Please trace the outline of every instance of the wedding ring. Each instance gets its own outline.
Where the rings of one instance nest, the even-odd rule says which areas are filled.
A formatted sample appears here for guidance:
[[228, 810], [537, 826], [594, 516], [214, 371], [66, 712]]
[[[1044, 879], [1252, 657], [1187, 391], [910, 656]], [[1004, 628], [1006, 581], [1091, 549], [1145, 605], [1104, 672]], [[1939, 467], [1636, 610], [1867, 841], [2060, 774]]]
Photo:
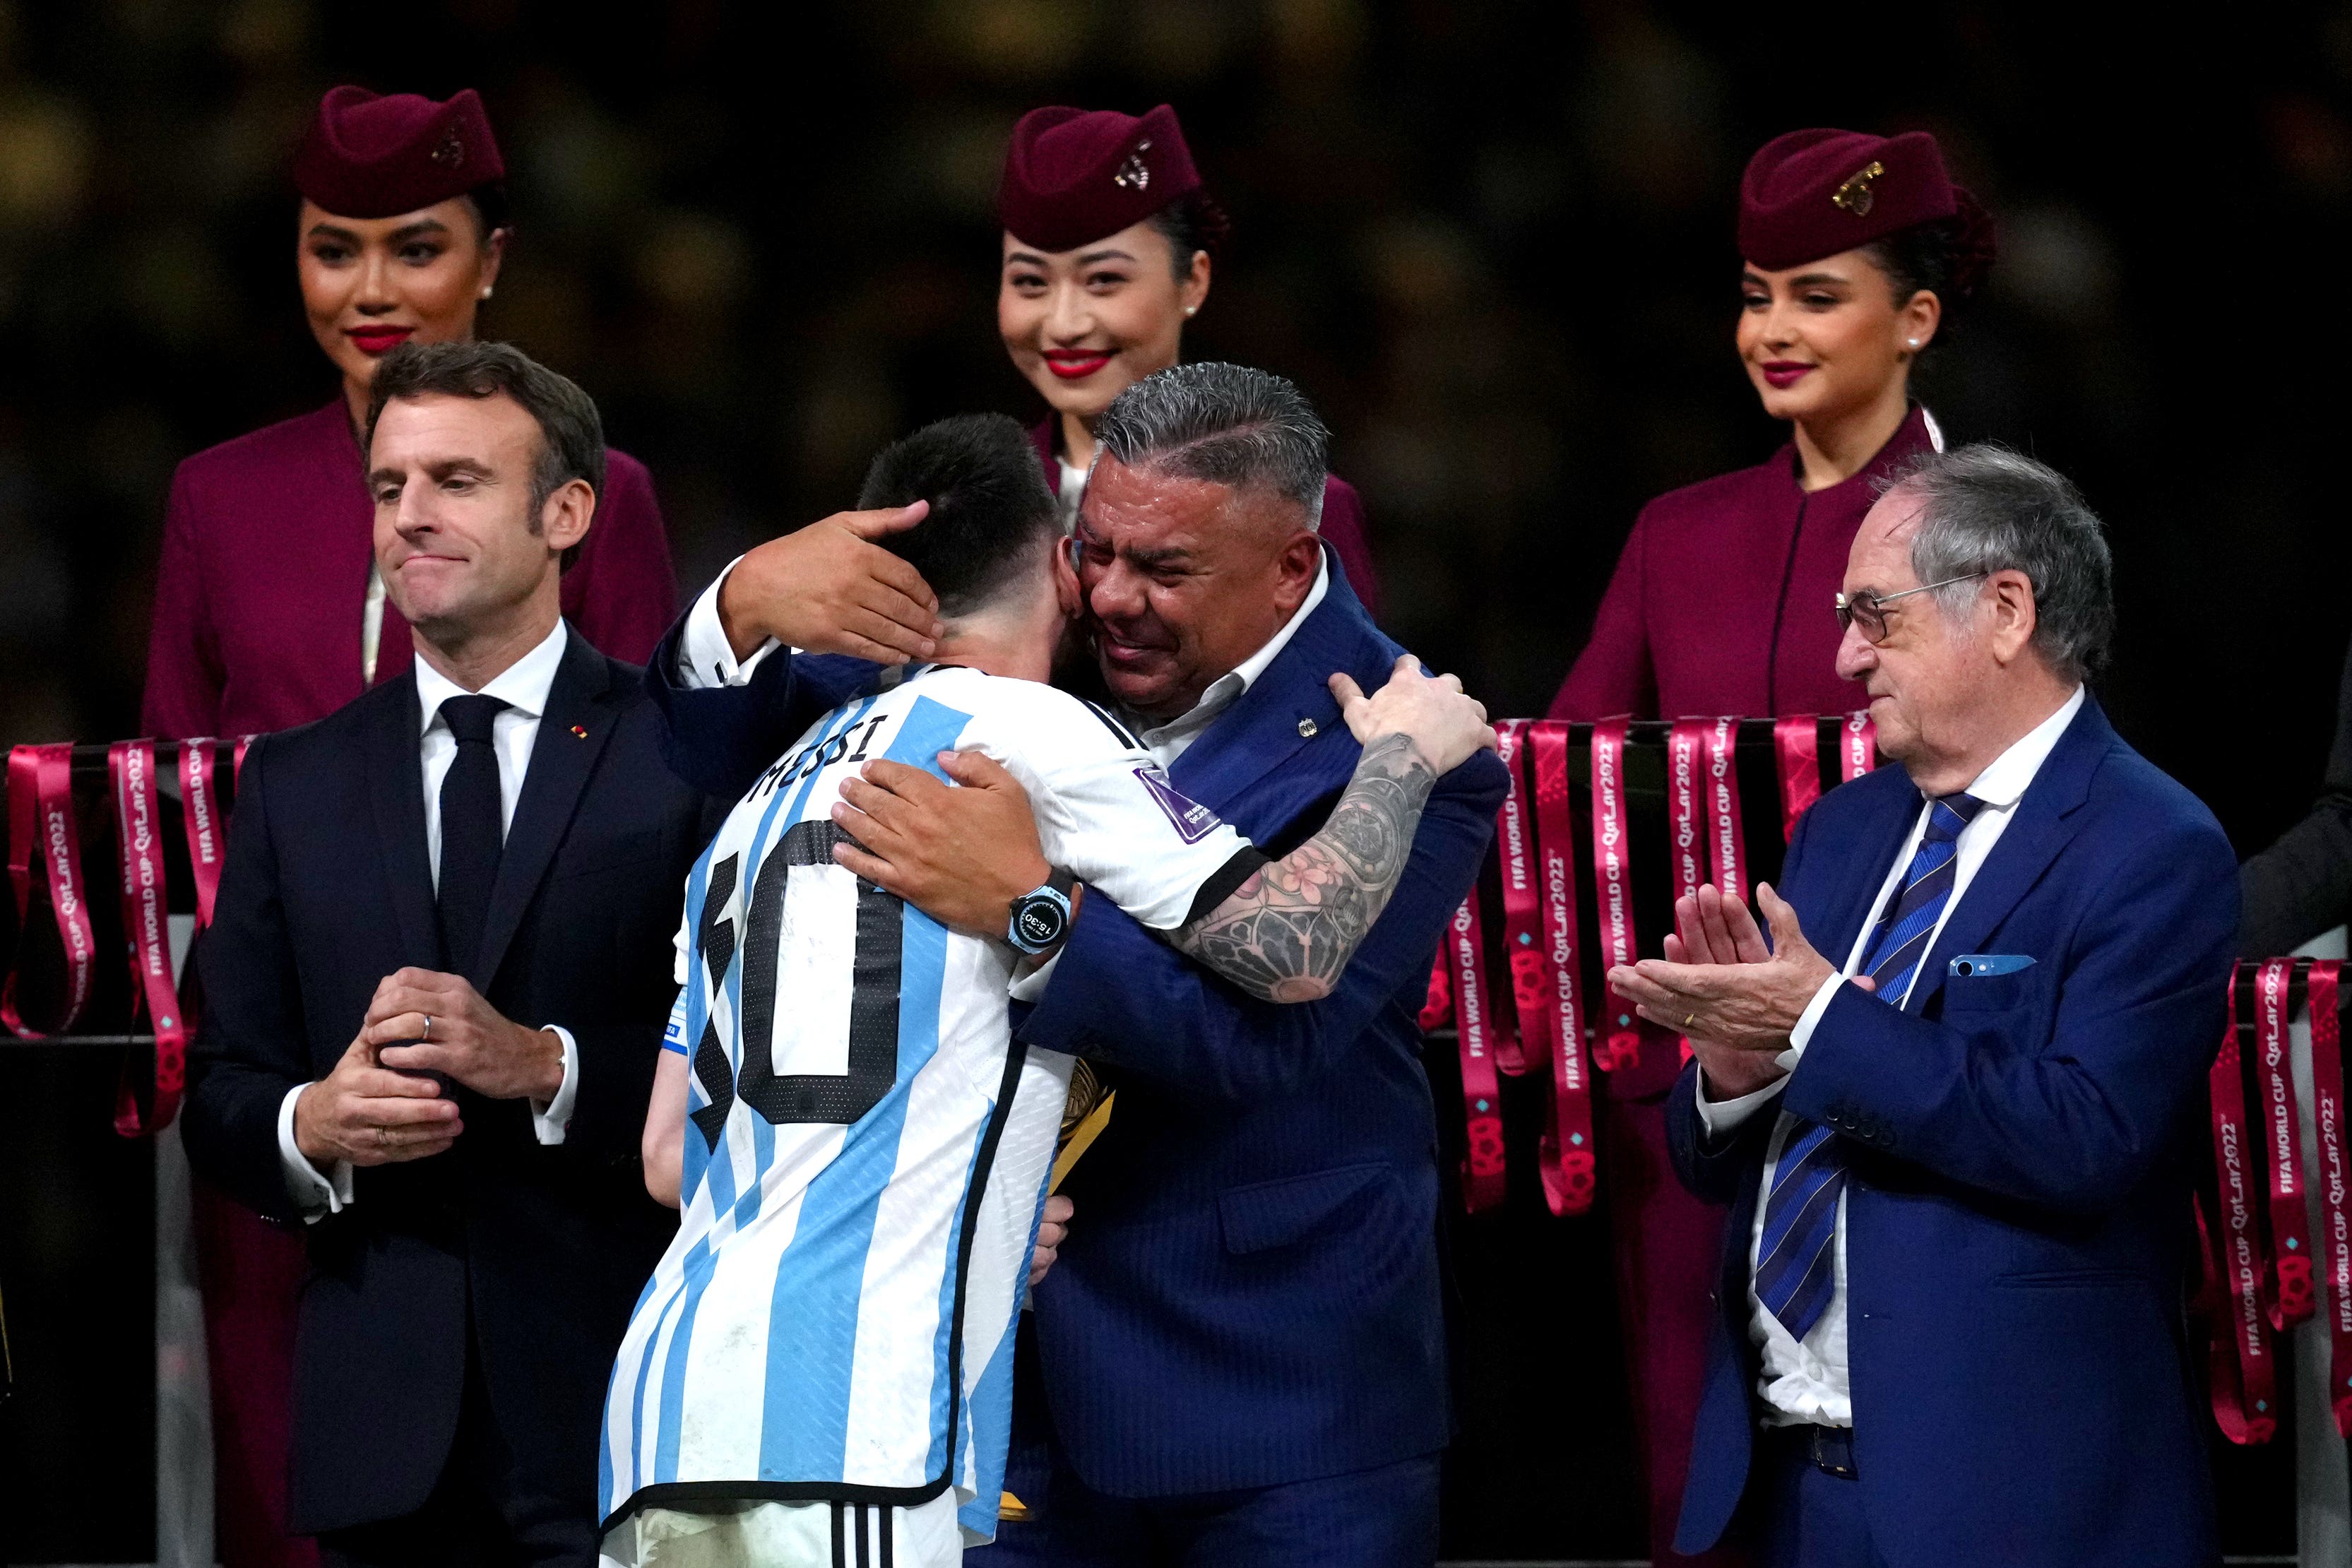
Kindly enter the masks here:
[[385, 1148], [390, 1146], [389, 1129], [383, 1125], [379, 1125], [375, 1128], [379, 1148]]
[[433, 1021], [432, 1016], [425, 1015], [425, 1024], [421, 1040], [425, 1043], [430, 1042]]
[[1687, 1015], [1684, 1027], [1686, 1031], [1695, 1021], [1696, 1013], [1693, 1012]]

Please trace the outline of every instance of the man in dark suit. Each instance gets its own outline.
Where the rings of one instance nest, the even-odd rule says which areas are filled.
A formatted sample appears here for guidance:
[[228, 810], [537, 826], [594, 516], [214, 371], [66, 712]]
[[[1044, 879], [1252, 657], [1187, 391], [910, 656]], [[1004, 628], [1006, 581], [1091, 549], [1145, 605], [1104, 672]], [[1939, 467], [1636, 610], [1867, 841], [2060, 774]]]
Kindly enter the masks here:
[[1716, 1338], [1676, 1547], [1708, 1549], [1745, 1513], [1771, 1564], [1909, 1568], [1945, 1563], [2190, 1565], [2215, 1560], [2203, 1412], [2182, 1321], [2190, 1184], [2203, 1079], [2219, 1046], [2239, 895], [2231, 847], [2207, 809], [2119, 740], [2082, 683], [2105, 655], [2114, 621], [2102, 526], [2069, 483], [2040, 463], [1990, 447], [1920, 458], [1872, 509], [1853, 548], [1841, 600], [1841, 671], [1866, 684], [1881, 749], [1898, 763], [1831, 794], [1808, 814], [1790, 846], [1782, 897], [1757, 889], [1773, 940], [1709, 888], [1682, 901], [1668, 954], [1609, 976], [1653, 1020], [1690, 1035], [1696, 1055], [1675, 1087], [1668, 1124], [1678, 1171], [1696, 1194], [1730, 1206]]
[[368, 445], [376, 559], [391, 599], [415, 629], [417, 668], [317, 722], [259, 741], [245, 763], [217, 919], [199, 948], [206, 1006], [184, 1125], [192, 1162], [264, 1215], [308, 1225], [311, 1274], [300, 1305], [289, 1516], [295, 1531], [317, 1535], [329, 1563], [594, 1563], [597, 1412], [630, 1307], [675, 1224], [646, 1194], [636, 1152], [662, 1031], [675, 994], [670, 958], [686, 871], [705, 838], [705, 801], [666, 770], [638, 670], [600, 655], [559, 618], [559, 575], [592, 523], [604, 453], [595, 406], [575, 385], [501, 344], [398, 349], [378, 370]]
[[[1117, 1088], [1114, 1115], [1070, 1180], [1081, 1215], [1035, 1299], [1034, 1349], [1016, 1397], [1016, 1425], [1057, 1435], [1037, 1536], [1009, 1530], [992, 1552], [1059, 1561], [1298, 1565], [1430, 1563], [1436, 1552], [1437, 1457], [1450, 1436], [1437, 1240], [1436, 1132], [1414, 1019], [1439, 932], [1475, 878], [1507, 783], [1499, 763], [1482, 755], [1442, 780], [1427, 803], [1401, 885], [1326, 1000], [1286, 1007], [1252, 1001], [1101, 900], [1085, 899], [1057, 960], [1031, 982], [1019, 1038], [1094, 1061]], [[1110, 405], [1096, 433], [1101, 450], [1066, 563], [1106, 694], [1182, 792], [1265, 846], [1291, 846], [1323, 821], [1360, 752], [1325, 683], [1335, 670], [1378, 683], [1402, 651], [1374, 628], [1313, 528], [1325, 472], [1323, 426], [1288, 382], [1231, 365], [1192, 364], [1146, 377]], [[845, 658], [771, 657], [774, 643], [845, 650], [852, 636], [921, 638], [919, 585], [841, 594], [791, 569], [799, 534], [754, 552], [701, 599], [657, 654], [649, 679], [672, 717], [675, 764], [713, 793], [738, 793], [814, 716], [873, 673]], [[881, 861], [883, 884], [951, 926], [1001, 932], [1039, 860], [1027, 803], [986, 760], [956, 762], [957, 790], [897, 768], [870, 769], [849, 828]], [[901, 516], [850, 514], [803, 532], [897, 527]]]

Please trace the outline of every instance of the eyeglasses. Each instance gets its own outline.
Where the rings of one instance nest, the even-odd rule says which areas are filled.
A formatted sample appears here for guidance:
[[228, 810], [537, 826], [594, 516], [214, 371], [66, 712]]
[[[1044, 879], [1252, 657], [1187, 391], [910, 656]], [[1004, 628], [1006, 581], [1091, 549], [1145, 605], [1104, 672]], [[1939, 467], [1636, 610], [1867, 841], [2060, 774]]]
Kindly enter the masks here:
[[1835, 611], [1842, 636], [1858, 624], [1865, 639], [1874, 646], [1884, 641], [1889, 631], [1885, 606], [1916, 594], [1986, 576], [1990, 574], [1979, 571], [1883, 596], [1864, 590], [1850, 596], [1842, 592], [1836, 595]]

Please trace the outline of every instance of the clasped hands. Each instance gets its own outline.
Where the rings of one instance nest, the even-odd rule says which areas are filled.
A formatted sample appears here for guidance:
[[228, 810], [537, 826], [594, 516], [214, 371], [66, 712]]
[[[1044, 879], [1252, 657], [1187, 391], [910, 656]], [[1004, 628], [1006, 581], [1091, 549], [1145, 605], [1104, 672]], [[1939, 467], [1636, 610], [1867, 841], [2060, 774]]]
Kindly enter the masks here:
[[[1758, 1091], [1785, 1075], [1775, 1058], [1790, 1046], [1790, 1035], [1823, 982], [1838, 972], [1806, 940], [1795, 912], [1768, 884], [1758, 884], [1755, 896], [1772, 933], [1769, 944], [1747, 907], [1708, 883], [1675, 903], [1675, 931], [1665, 939], [1665, 958], [1612, 967], [1605, 977], [1610, 988], [1633, 1003], [1642, 1017], [1688, 1037], [1710, 1088], [1722, 1099]], [[1854, 983], [1868, 990], [1872, 982], [1863, 977]]]
[[563, 1047], [554, 1032], [520, 1026], [499, 1014], [463, 976], [405, 967], [382, 980], [359, 1032], [330, 1075], [302, 1090], [295, 1105], [294, 1139], [302, 1154], [322, 1169], [337, 1160], [362, 1167], [417, 1160], [445, 1152], [464, 1130], [459, 1107], [426, 1072], [440, 1073], [489, 1099], [551, 1100], [562, 1084]]

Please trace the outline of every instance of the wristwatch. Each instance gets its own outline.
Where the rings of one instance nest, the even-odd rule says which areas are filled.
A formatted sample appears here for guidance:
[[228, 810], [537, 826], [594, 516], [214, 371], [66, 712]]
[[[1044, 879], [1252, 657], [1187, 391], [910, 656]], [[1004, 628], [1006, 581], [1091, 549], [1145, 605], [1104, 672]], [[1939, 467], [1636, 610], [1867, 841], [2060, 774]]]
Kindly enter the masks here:
[[1034, 957], [1051, 951], [1063, 940], [1070, 925], [1072, 907], [1070, 893], [1076, 879], [1069, 872], [1055, 867], [1046, 882], [1013, 901], [1006, 941], [1018, 952]]

